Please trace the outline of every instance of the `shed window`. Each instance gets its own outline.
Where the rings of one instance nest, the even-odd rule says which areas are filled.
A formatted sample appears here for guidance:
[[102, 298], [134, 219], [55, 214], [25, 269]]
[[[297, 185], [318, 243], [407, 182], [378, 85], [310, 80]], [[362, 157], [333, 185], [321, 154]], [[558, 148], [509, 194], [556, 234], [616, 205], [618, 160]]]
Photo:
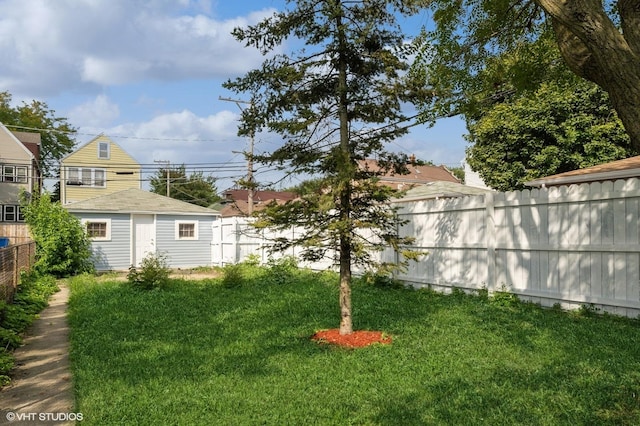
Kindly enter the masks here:
[[111, 239], [111, 223], [110, 219], [88, 219], [83, 221], [86, 229], [87, 235], [90, 239], [95, 240], [103, 240], [103, 241]]
[[198, 230], [197, 221], [176, 221], [176, 234], [175, 236], [176, 240], [198, 240]]

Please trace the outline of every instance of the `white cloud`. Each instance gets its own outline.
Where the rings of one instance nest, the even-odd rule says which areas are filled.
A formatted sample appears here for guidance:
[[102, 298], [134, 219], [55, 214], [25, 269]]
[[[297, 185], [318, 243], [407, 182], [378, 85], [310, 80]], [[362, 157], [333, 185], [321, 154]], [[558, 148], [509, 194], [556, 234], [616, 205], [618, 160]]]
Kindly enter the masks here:
[[53, 95], [78, 86], [78, 82], [96, 85], [116, 85], [137, 82], [143, 79], [160, 80], [172, 80], [188, 78], [227, 78], [252, 68], [262, 61], [261, 55], [253, 49], [245, 49], [229, 34], [235, 26], [247, 26], [274, 12], [266, 9], [243, 17], [226, 20], [217, 20], [210, 17], [210, 1], [183, 1], [79, 0], [2, 0], [0, 5], [0, 87], [5, 87], [13, 93], [23, 92], [36, 97]]
[[93, 100], [77, 106], [70, 111], [68, 115], [69, 121], [72, 123], [83, 123], [83, 125], [97, 128], [110, 126], [109, 125], [120, 116], [120, 111], [118, 105], [112, 103], [108, 97], [104, 95], [99, 95]]

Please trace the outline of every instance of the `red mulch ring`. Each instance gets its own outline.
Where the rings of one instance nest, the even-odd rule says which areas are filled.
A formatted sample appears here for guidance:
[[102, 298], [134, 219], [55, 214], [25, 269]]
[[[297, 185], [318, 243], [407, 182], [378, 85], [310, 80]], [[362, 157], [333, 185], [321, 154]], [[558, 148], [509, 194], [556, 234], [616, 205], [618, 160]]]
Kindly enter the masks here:
[[368, 331], [362, 330], [354, 331], [350, 334], [340, 336], [339, 329], [330, 329], [328, 330], [322, 330], [317, 332], [312, 336], [312, 340], [322, 343], [326, 343], [343, 347], [356, 348], [368, 346], [375, 343], [384, 344], [390, 344], [392, 341], [391, 337], [386, 335], [380, 331]]

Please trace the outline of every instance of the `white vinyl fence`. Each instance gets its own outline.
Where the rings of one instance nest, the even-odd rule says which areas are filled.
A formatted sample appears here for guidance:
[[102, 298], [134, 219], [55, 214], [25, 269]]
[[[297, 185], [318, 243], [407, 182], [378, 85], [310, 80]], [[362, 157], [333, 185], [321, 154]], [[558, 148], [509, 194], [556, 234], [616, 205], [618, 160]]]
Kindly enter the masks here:
[[[637, 178], [612, 182], [596, 183], [546, 189], [490, 194], [479, 196], [422, 201], [398, 201], [401, 217], [409, 221], [399, 232], [415, 237], [415, 248], [429, 252], [421, 261], [410, 264], [408, 271], [396, 277], [417, 287], [427, 286], [445, 291], [453, 287], [471, 290], [486, 288], [490, 291], [505, 289], [527, 299], [548, 307], [558, 302], [564, 309], [592, 304], [606, 312], [633, 317], [640, 315], [640, 182]], [[222, 219], [214, 232], [214, 263], [236, 263], [254, 252], [266, 260], [265, 236], [245, 234], [248, 226], [243, 219]], [[387, 261], [393, 260], [391, 250], [382, 254]], [[315, 268], [326, 268], [332, 265], [329, 261], [322, 265], [309, 265]]]

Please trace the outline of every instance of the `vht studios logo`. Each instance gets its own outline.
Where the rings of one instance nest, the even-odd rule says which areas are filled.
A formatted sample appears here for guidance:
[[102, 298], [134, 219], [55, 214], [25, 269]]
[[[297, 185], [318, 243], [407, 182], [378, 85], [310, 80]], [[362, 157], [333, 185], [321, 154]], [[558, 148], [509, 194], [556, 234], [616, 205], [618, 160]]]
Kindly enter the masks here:
[[50, 413], [52, 412], [38, 413], [33, 412], [27, 413], [10, 412], [6, 412], [6, 418], [9, 422], [30, 421], [55, 422], [78, 421], [82, 421], [83, 417], [82, 413]]

